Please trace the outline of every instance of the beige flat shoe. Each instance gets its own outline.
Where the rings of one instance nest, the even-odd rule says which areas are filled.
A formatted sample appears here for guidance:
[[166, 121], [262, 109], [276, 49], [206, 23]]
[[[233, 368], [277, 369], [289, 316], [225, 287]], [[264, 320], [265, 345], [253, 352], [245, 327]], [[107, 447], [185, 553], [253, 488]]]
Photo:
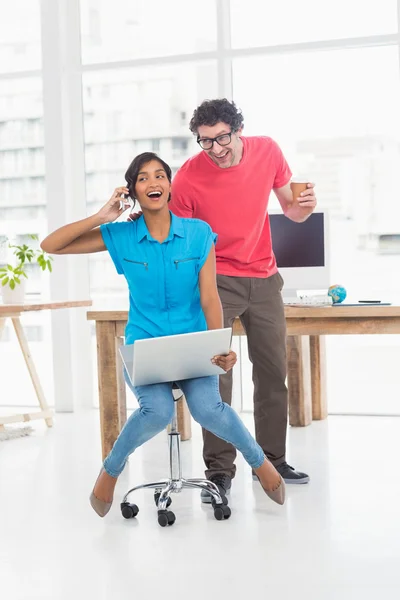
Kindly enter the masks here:
[[281, 480], [279, 486], [274, 490], [267, 490], [263, 487], [259, 478], [258, 479], [262, 488], [268, 497], [275, 502], [280, 505], [283, 505], [285, 501], [285, 483], [281, 476], [280, 477]]
[[[109, 511], [112, 505], [112, 502], [106, 502], [99, 499], [95, 496], [93, 490], [92, 492], [89, 499], [91, 505], [94, 510], [100, 517], [104, 517]], [[103, 466], [101, 469], [98, 478], [100, 475], [104, 469], [103, 470]]]

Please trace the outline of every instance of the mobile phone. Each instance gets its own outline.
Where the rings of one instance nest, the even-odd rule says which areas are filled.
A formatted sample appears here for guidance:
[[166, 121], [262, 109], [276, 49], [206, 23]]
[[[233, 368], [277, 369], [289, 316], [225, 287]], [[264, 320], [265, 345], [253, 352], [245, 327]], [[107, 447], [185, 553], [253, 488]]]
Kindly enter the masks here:
[[122, 194], [121, 196], [122, 200], [120, 200], [119, 208], [122, 210], [125, 208], [127, 208], [126, 205], [127, 203], [130, 207], [131, 205], [130, 198], [129, 194]]

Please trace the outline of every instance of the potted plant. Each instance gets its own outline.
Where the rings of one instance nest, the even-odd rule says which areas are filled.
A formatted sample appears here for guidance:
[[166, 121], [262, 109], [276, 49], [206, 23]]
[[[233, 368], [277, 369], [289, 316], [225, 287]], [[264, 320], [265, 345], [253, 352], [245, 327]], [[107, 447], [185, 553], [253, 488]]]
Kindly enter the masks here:
[[[18, 304], [24, 302], [25, 292], [25, 281], [28, 277], [25, 268], [26, 264], [34, 262], [38, 263], [43, 272], [47, 269], [50, 273], [52, 270], [51, 262], [53, 259], [40, 249], [37, 249], [26, 244], [20, 245], [14, 245], [9, 243], [8, 246], [15, 258], [14, 264], [9, 263], [0, 268], [0, 281], [3, 299], [4, 304]], [[38, 235], [34, 234], [28, 234], [33, 241], [38, 241]]]

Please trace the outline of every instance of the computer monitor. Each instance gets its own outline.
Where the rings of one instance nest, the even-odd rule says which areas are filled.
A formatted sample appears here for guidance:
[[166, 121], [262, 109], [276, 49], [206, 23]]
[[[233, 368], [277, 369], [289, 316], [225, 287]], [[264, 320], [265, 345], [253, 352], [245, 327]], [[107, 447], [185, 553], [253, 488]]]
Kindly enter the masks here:
[[329, 254], [329, 226], [327, 213], [319, 211], [312, 214], [306, 221], [299, 223], [292, 221], [280, 212], [270, 210], [269, 214], [273, 249], [277, 262], [278, 268], [284, 280], [283, 298], [295, 298], [298, 292], [307, 290], [326, 293], [330, 283]]

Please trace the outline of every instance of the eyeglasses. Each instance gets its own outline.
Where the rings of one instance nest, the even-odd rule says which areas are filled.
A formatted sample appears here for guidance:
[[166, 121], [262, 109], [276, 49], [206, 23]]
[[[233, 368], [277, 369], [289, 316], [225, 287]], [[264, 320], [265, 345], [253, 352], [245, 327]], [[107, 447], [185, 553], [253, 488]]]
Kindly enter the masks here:
[[226, 134], [222, 134], [214, 138], [205, 138], [201, 139], [197, 136], [197, 142], [203, 150], [208, 150], [212, 149], [214, 142], [217, 142], [221, 146], [227, 146], [231, 141], [232, 132]]

